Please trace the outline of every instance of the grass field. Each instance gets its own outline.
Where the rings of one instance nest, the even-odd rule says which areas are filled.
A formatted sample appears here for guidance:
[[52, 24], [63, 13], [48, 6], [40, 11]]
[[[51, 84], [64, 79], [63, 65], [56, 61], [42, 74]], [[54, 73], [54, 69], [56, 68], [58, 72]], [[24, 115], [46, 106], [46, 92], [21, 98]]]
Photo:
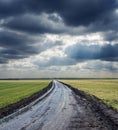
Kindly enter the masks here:
[[[4, 107], [9, 104], [16, 102], [31, 95], [36, 92], [42, 89], [48, 85], [50, 81], [48, 80], [18, 80], [14, 81], [6, 80], [1, 80], [0, 83], [0, 108]], [[61, 81], [66, 83], [72, 85], [72, 86], [91, 94], [96, 96], [104, 101], [105, 103], [118, 109], [118, 80], [61, 80]]]
[[4, 107], [8, 105], [16, 102], [31, 95], [36, 92], [42, 89], [48, 85], [50, 81], [48, 80], [20, 80], [16, 81], [18, 80], [14, 81], [6, 80], [1, 80], [0, 83], [0, 108]]
[[115, 79], [111, 80], [112, 79], [108, 80], [61, 80], [61, 81], [71, 85], [74, 87], [79, 88], [77, 89], [84, 90], [86, 92], [96, 96], [101, 99], [107, 104], [117, 109], [118, 109], [118, 80], [113, 80]]

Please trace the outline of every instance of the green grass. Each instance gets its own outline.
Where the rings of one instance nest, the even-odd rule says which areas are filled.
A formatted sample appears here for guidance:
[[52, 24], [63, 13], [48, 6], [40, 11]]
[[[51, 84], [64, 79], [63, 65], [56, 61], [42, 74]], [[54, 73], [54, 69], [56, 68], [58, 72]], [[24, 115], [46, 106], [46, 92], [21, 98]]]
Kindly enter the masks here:
[[0, 80], [0, 108], [4, 107], [8, 105], [16, 102], [24, 98], [28, 97], [34, 93], [42, 89], [48, 85], [50, 81], [48, 80], [23, 80], [17, 81], [13, 80], [15, 81], [5, 80], [7, 81], [2, 80], [1, 82]]
[[118, 109], [118, 79], [114, 80], [115, 79], [109, 80], [94, 80], [90, 79], [92, 80], [61, 80], [61, 81], [71, 85], [74, 87], [75, 87], [86, 92], [96, 96], [104, 101], [106, 104], [115, 108]]

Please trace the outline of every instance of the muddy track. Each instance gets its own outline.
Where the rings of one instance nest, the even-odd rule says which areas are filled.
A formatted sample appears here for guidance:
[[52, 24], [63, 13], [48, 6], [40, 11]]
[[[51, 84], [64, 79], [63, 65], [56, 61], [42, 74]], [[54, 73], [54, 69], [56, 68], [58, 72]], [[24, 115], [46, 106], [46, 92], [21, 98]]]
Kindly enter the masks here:
[[[21, 113], [19, 114], [14, 114], [14, 113], [10, 115], [1, 119], [0, 120], [1, 124], [0, 125], [0, 130], [117, 130], [118, 128], [118, 112], [115, 110], [111, 108], [106, 106], [102, 101], [94, 96], [90, 95], [87, 94], [82, 91], [80, 91], [66, 84], [61, 83], [56, 81], [53, 81], [50, 92], [40, 100], [40, 97], [28, 105], [27, 104], [28, 109], [26, 109], [23, 111], [17, 110]], [[19, 113], [17, 111], [15, 113]]]

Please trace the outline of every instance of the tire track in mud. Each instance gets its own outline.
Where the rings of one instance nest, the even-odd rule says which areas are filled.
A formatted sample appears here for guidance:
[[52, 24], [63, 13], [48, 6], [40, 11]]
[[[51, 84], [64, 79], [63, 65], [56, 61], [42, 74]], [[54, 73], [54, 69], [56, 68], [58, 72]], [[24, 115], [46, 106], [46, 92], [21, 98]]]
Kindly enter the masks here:
[[19, 115], [13, 116], [15, 117], [7, 121], [3, 121], [0, 126], [0, 130], [117, 130], [118, 126], [118, 112], [110, 108], [109, 108], [98, 99], [95, 97], [87, 94], [72, 87], [68, 85], [54, 80], [52, 84], [53, 89], [50, 93], [49, 95], [44, 98], [39, 102], [32, 106], [26, 111], [22, 113]]

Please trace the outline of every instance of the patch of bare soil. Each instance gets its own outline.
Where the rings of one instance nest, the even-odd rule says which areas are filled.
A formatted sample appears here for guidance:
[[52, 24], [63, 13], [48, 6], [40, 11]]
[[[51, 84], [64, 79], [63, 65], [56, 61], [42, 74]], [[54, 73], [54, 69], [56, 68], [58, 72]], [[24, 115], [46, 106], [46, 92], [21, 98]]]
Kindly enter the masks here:
[[48, 86], [38, 92], [35, 93], [29, 97], [23, 99], [13, 104], [11, 104], [3, 108], [0, 108], [0, 119], [3, 118], [3, 117], [15, 112], [17, 110], [25, 106], [27, 106], [27, 105], [35, 100], [40, 97], [49, 90], [50, 90], [52, 86], [52, 81]]
[[[74, 95], [76, 99], [78, 104], [83, 108], [84, 112], [85, 113], [79, 113], [81, 112], [76, 113], [76, 116], [72, 117], [71, 121], [70, 119], [70, 124], [68, 128], [66, 129], [71, 130], [118, 130], [118, 112], [117, 110], [113, 108], [108, 106], [102, 102], [102, 100], [92, 95], [88, 94], [83, 91], [77, 89], [67, 84], [63, 83], [64, 84], [68, 86], [73, 92], [73, 96]], [[77, 109], [76, 107], [74, 108]], [[78, 110], [74, 110], [76, 111]]]

